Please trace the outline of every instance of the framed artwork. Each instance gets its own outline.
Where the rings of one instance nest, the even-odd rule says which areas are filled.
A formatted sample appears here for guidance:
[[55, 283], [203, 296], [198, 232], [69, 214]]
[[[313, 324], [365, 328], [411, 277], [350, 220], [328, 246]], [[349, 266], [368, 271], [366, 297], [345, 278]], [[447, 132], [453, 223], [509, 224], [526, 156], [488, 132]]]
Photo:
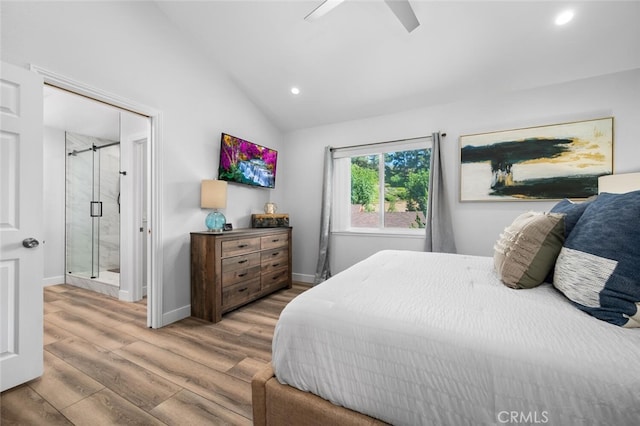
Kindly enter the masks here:
[[556, 200], [565, 198], [578, 199], [587, 198], [598, 193], [597, 177], [613, 173], [613, 117], [600, 119], [460, 136], [460, 201]]

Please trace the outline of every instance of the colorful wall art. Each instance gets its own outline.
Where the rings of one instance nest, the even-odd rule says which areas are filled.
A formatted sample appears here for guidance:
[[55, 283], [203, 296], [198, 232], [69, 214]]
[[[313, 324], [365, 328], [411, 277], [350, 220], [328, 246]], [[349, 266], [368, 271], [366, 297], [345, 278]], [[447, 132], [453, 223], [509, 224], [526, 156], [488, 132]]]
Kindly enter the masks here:
[[275, 188], [277, 156], [277, 151], [224, 133], [221, 134], [221, 142], [218, 179], [245, 184], [258, 187]]

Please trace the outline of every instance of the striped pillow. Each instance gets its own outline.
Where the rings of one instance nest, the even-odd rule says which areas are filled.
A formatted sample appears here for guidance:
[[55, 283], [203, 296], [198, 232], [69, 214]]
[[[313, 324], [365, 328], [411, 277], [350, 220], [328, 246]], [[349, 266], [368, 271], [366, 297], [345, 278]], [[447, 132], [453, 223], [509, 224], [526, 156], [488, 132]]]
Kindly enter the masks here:
[[542, 283], [554, 264], [564, 241], [564, 214], [528, 212], [517, 217], [512, 224], [504, 230], [494, 247], [494, 263], [495, 269], [503, 283], [512, 288], [534, 288]]
[[587, 207], [564, 244], [556, 264], [553, 285], [575, 304], [580, 309], [597, 318], [619, 326], [640, 328], [640, 190], [624, 194], [602, 193]]

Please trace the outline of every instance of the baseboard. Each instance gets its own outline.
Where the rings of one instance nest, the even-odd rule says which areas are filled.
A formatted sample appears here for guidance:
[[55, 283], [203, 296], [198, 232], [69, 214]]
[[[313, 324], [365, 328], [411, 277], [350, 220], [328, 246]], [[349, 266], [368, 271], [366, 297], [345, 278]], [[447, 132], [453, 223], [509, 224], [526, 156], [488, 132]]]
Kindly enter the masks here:
[[131, 299], [131, 294], [129, 291], [125, 290], [119, 290], [118, 294], [118, 298], [120, 301], [133, 302], [132, 297]]
[[172, 323], [188, 317], [191, 315], [191, 305], [185, 306], [162, 314], [162, 323], [159, 327], [163, 327]]
[[292, 280], [296, 282], [300, 282], [304, 283], [313, 284], [314, 282], [314, 275], [306, 274], [293, 273], [292, 276]]
[[43, 287], [51, 286], [55, 285], [64, 284], [65, 282], [65, 278], [63, 274], [62, 276], [58, 276], [48, 277], [43, 278]]

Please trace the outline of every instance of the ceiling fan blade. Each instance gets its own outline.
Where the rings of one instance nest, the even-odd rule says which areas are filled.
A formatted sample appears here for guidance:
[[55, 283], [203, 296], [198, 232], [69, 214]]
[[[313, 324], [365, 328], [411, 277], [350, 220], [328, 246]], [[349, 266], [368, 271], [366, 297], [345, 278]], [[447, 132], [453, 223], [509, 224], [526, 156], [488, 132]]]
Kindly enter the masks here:
[[316, 20], [323, 16], [337, 6], [341, 4], [344, 0], [326, 0], [322, 3], [315, 9], [304, 18], [306, 20], [311, 22]]
[[419, 26], [420, 24], [408, 0], [385, 0], [385, 2], [400, 21], [409, 33]]

